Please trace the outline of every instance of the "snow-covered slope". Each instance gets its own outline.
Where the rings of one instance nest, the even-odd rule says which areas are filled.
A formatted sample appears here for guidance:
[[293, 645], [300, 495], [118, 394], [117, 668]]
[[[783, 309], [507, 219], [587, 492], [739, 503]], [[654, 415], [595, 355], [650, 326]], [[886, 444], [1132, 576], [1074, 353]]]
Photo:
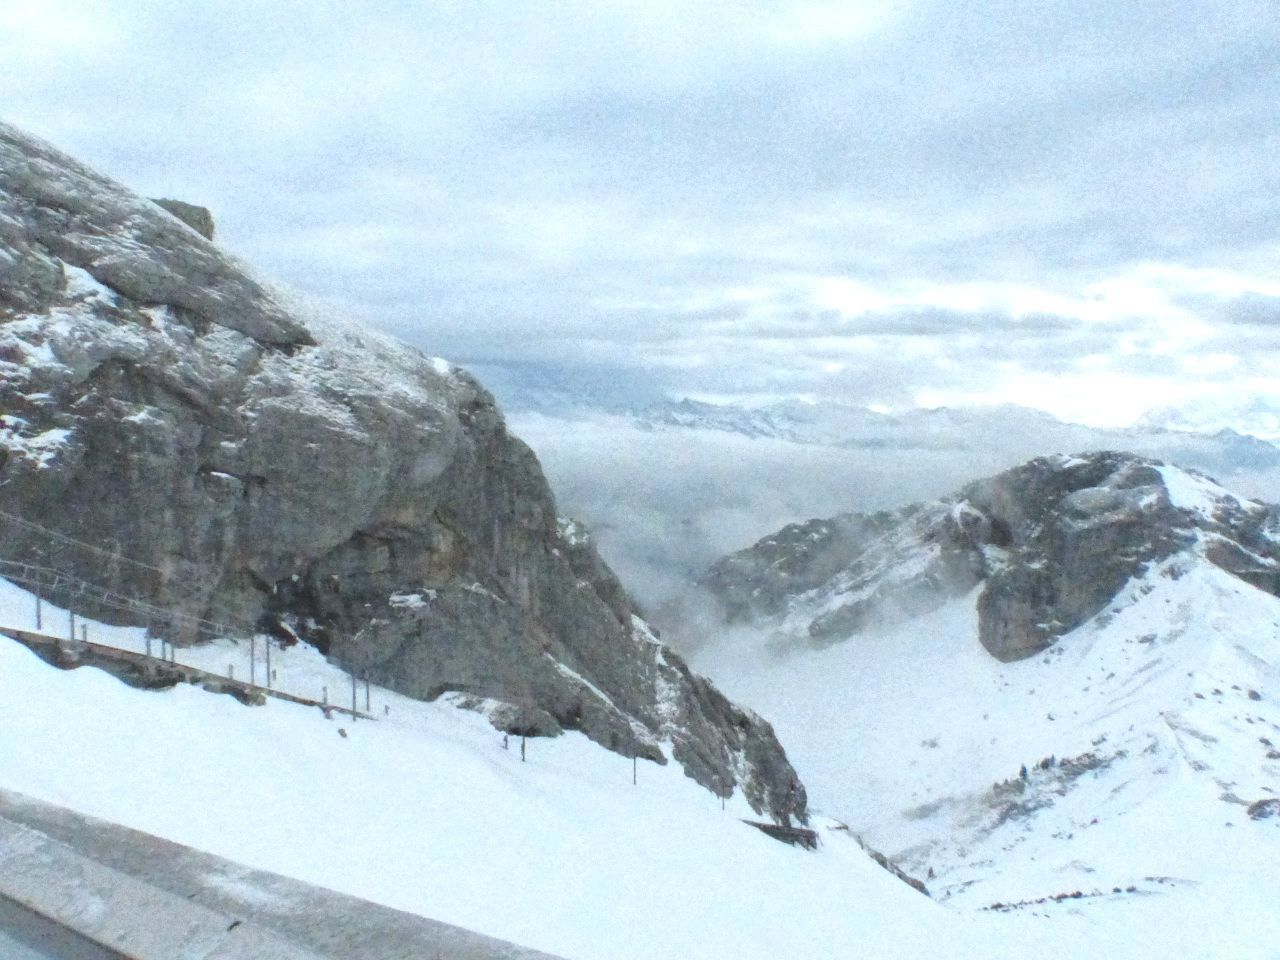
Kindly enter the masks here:
[[[771, 715], [818, 809], [844, 822], [929, 885], [938, 900], [958, 908], [1054, 913], [1068, 903], [1089, 917], [1133, 908], [1140, 917], [1155, 899], [1184, 897], [1187, 912], [1152, 934], [1155, 944], [1183, 935], [1188, 956], [1236, 956], [1227, 927], [1275, 916], [1258, 892], [1274, 888], [1280, 857], [1280, 598], [1274, 595], [1274, 510], [1232, 495], [1204, 477], [1167, 466], [1118, 457], [1099, 486], [1057, 491], [1067, 503], [1008, 532], [1003, 547], [986, 544], [989, 568], [960, 593], [939, 588], [933, 602], [816, 638], [809, 626], [884, 584], [912, 582], [947, 548], [928, 532], [976, 507], [964, 497], [885, 520], [870, 563], [828, 571], [820, 585], [767, 599], [774, 609], [698, 652], [694, 663], [745, 702]], [[1069, 542], [1061, 555], [1030, 550], [1025, 539], [1062, 537], [1058, 523], [1112, 525], [1109, 545], [1136, 565], [1103, 605], [1030, 658], [1001, 663], [980, 642], [983, 594], [994, 575], [1022, 563], [1085, 578], [1103, 563]], [[1050, 473], [1087, 467], [1061, 457]], [[1223, 562], [1228, 554], [1241, 561], [1244, 542], [1255, 548], [1245, 564]], [[1067, 507], [1089, 502], [1091, 513], [1072, 515]], [[1008, 488], [1004, 519], [1018, 513]], [[1060, 583], [1051, 592], [1061, 604], [1070, 587]], [[1141, 505], [1136, 516], [1119, 507]]]
[[771, 656], [762, 638], [755, 649], [726, 644], [705, 651], [696, 662], [741, 699], [771, 713], [816, 806], [853, 827], [911, 872], [925, 876], [937, 896], [973, 906], [1129, 886], [1162, 875], [1201, 889], [1205, 897], [1237, 873], [1246, 883], [1265, 883], [1280, 855], [1280, 819], [1252, 820], [1246, 807], [1280, 793], [1280, 601], [1207, 564], [1181, 571], [1171, 563], [1135, 580], [1106, 613], [1069, 634], [1042, 656], [1007, 665], [994, 660], [978, 643], [974, 595], [961, 598], [922, 618], [833, 647]]
[[[427, 704], [373, 688], [374, 721], [325, 720], [318, 710], [275, 701], [256, 708], [184, 685], [162, 693], [135, 690], [92, 668], [60, 672], [8, 640], [0, 645], [0, 785], [250, 864], [579, 960], [645, 958], [844, 958], [993, 957], [1032, 952], [1045, 958], [1206, 956], [1205, 942], [1234, 958], [1269, 958], [1280, 929], [1265, 889], [1239, 882], [1239, 922], [1213, 927], [1211, 941], [1195, 924], [1173, 928], [1172, 921], [1200, 908], [1203, 890], [1133, 877], [1139, 892], [1006, 915], [947, 909], [915, 892], [872, 863], [847, 832], [821, 822], [822, 847], [815, 854], [779, 844], [738, 821], [750, 811], [737, 794], [725, 808], [674, 768], [642, 763], [634, 787], [629, 764], [576, 734], [530, 742], [527, 763], [479, 717], [443, 701]], [[274, 656], [279, 686], [302, 693], [342, 689], [347, 678], [306, 647], [295, 647]], [[30, 625], [33, 598], [7, 585], [0, 588], [0, 618], [16, 626]], [[244, 651], [222, 643], [179, 653], [214, 670], [243, 661]], [[90, 638], [130, 646], [144, 642], [139, 634], [88, 623]], [[60, 623], [64, 615], [45, 606], [46, 625]], [[1147, 929], [1167, 925], [1167, 935], [1154, 942]]]
[[[325, 720], [320, 711], [274, 700], [258, 708], [184, 685], [165, 692], [140, 692], [93, 668], [59, 672], [10, 640], [0, 641], [0, 785], [263, 868], [572, 957], [770, 956], [799, 946], [809, 956], [835, 955], [829, 946], [854, 940], [885, 956], [896, 939], [908, 953], [923, 949], [950, 921], [927, 900], [876, 867], [853, 842], [835, 833], [818, 856], [785, 846], [740, 823], [752, 813], [739, 792], [724, 806], [671, 765], [640, 764], [635, 786], [631, 762], [597, 749], [579, 734], [529, 741], [524, 763], [515, 737], [508, 743], [478, 716], [442, 700], [426, 704], [374, 687], [370, 699], [377, 721]], [[349, 677], [301, 644], [273, 654], [277, 688], [339, 702], [349, 689]], [[178, 661], [220, 672], [245, 665], [246, 650], [224, 641], [178, 652]], [[35, 608], [33, 597], [0, 580], [0, 622], [30, 628]], [[90, 641], [145, 650], [143, 632], [87, 622]], [[851, 895], [874, 901], [875, 913], [850, 914], [839, 907]], [[45, 629], [66, 626], [66, 613], [44, 605]], [[785, 918], [798, 907], [807, 911], [803, 925]]]

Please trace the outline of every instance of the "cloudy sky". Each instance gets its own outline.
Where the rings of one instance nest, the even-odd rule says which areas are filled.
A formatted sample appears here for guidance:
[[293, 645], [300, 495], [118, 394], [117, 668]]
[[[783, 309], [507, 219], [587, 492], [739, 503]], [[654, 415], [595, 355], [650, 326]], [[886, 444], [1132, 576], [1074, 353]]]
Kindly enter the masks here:
[[432, 352], [484, 367], [706, 397], [817, 396], [896, 408], [1014, 401], [1094, 423], [1122, 423], [1150, 414], [1180, 422], [1280, 430], [1280, 17], [1273, 0], [996, 0], [724, 3], [342, 0], [223, 2], [0, 0], [0, 114], [146, 194], [175, 196], [213, 207], [223, 241], [268, 273], [362, 315]]

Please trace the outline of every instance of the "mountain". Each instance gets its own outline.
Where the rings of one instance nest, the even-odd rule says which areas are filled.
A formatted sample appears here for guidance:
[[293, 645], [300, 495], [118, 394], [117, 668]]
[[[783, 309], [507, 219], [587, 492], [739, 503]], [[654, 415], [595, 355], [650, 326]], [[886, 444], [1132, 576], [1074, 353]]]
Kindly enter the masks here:
[[1040, 458], [967, 486], [948, 498], [875, 514], [850, 514], [788, 527], [714, 564], [702, 581], [732, 625], [725, 637], [698, 650], [693, 662], [757, 709], [771, 710], [818, 810], [840, 819], [955, 906], [1039, 912], [1061, 902], [1099, 904], [1176, 889], [1192, 892], [1199, 939], [1191, 953], [1214, 956], [1215, 929], [1274, 872], [1280, 837], [1280, 508], [1236, 495], [1200, 473], [1123, 452]]
[[743, 789], [754, 806], [783, 820], [804, 815], [804, 793], [767, 723], [735, 707], [656, 640], [581, 528], [560, 516], [535, 454], [509, 432], [490, 394], [460, 368], [289, 301], [169, 210], [202, 225], [189, 206], [149, 202], [12, 127], [0, 126], [0, 534], [4, 561], [24, 563], [47, 595], [109, 622], [140, 622], [179, 644], [266, 629], [289, 643], [302, 639], [353, 672], [417, 698], [460, 692], [509, 732], [550, 735], [576, 729], [615, 752], [664, 764], [671, 755], [699, 782], [722, 796]]
[[661, 608], [719, 556], [746, 546], [783, 525], [840, 511], [871, 512], [944, 496], [974, 477], [996, 473], [1035, 457], [1075, 450], [1121, 449], [1205, 471], [1247, 496], [1276, 499], [1280, 490], [1280, 446], [1232, 431], [1202, 434], [1146, 426], [1107, 430], [1062, 422], [1041, 411], [1012, 406], [882, 412], [831, 400], [778, 402], [755, 406], [687, 400], [627, 401], [610, 406], [586, 393], [551, 404], [547, 392], [528, 386], [513, 393], [515, 429], [534, 445], [565, 509], [591, 526], [603, 555], [665, 626]]
[[1236, 498], [1205, 476], [1127, 454], [1106, 452], [1073, 457], [1042, 458], [966, 487], [952, 498], [869, 515], [852, 514], [794, 525], [716, 563], [701, 581], [723, 605], [730, 620], [783, 617], [783, 632], [798, 632], [800, 622], [811, 642], [837, 642], [868, 628], [910, 619], [981, 586], [978, 597], [979, 639], [990, 654], [1004, 661], [1033, 656], [1102, 611], [1129, 579], [1177, 555], [1193, 554], [1270, 592], [1280, 592], [1280, 508]]
[[1203, 433], [1229, 431], [1231, 427], [1243, 424], [1250, 434], [1273, 442], [1280, 440], [1280, 405], [1275, 399], [1244, 394], [1236, 396], [1201, 398], [1173, 407], [1153, 410], [1144, 417], [1145, 424], [1160, 424], [1179, 430], [1191, 430]]
[[779, 401], [756, 408], [685, 400], [649, 403], [635, 413], [638, 422], [654, 427], [717, 430], [752, 437], [769, 437], [801, 444], [827, 446], [853, 450], [895, 450], [974, 451], [980, 448], [1000, 448], [1013, 458], [1066, 450], [1095, 449], [1120, 449], [1167, 459], [1219, 475], [1280, 470], [1280, 448], [1270, 441], [1218, 426], [1212, 431], [1194, 429], [1187, 420], [1175, 420], [1173, 411], [1151, 416], [1138, 426], [1127, 428], [1098, 428], [1062, 421], [1045, 412], [1009, 404], [962, 408], [920, 408], [886, 413], [836, 401]]

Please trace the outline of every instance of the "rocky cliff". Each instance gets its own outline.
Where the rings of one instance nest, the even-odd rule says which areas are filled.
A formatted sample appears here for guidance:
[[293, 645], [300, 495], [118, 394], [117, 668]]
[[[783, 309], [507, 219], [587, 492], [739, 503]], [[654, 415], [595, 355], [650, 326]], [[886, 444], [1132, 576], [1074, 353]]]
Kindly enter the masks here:
[[[730, 703], [654, 638], [581, 529], [560, 517], [534, 454], [506, 429], [490, 395], [467, 373], [394, 342], [294, 308], [184, 221], [8, 126], [0, 125], [0, 512], [0, 557], [40, 564], [176, 613], [153, 627], [179, 642], [195, 642], [221, 624], [263, 629], [315, 643], [341, 664], [422, 699], [459, 691], [507, 730], [540, 734], [576, 729], [612, 750], [664, 763], [668, 753], [694, 778], [722, 796], [741, 788], [755, 807], [782, 819], [805, 816], [804, 793], [767, 723]], [[95, 616], [129, 617], [104, 607]], [[24, 523], [58, 531], [55, 539]]]
[[1126, 453], [1103, 452], [1041, 458], [968, 486], [950, 498], [869, 515], [849, 514], [793, 525], [717, 562], [702, 579], [732, 621], [773, 623], [786, 636], [824, 645], [930, 612], [952, 598], [978, 590], [979, 639], [988, 652], [1004, 662], [1030, 657], [1103, 610], [1128, 582], [1154, 564], [1181, 552], [1195, 553], [1261, 589], [1280, 596], [1280, 508], [1237, 498], [1204, 475]]

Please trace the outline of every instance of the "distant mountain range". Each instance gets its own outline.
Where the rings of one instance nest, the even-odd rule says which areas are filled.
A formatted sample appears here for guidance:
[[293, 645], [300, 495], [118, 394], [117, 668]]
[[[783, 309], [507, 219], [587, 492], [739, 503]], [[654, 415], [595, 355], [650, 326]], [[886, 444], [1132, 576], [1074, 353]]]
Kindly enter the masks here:
[[966, 451], [980, 445], [1010, 444], [1016, 440], [1053, 450], [1121, 449], [1160, 455], [1204, 469], [1229, 474], [1280, 467], [1280, 446], [1224, 427], [1209, 433], [1149, 425], [1120, 429], [1102, 429], [1064, 422], [1042, 411], [1010, 405], [963, 408], [916, 409], [892, 413], [878, 412], [864, 407], [831, 402], [784, 401], [756, 408], [685, 400], [651, 403], [634, 413], [638, 422], [660, 427], [721, 430], [751, 437], [768, 437], [792, 442], [859, 450], [909, 449]]
[[655, 398], [628, 381], [613, 395], [600, 383], [511, 375], [497, 380], [514, 429], [531, 444], [557, 488], [561, 506], [594, 529], [601, 552], [649, 607], [663, 604], [718, 555], [743, 547], [784, 524], [843, 511], [870, 512], [941, 496], [975, 476], [996, 472], [1041, 455], [1119, 449], [1200, 470], [1249, 496], [1280, 500], [1280, 446], [1227, 428], [1205, 434], [1145, 424], [1123, 429], [1103, 429], [1063, 422], [1042, 411], [1016, 406], [922, 409], [888, 413], [834, 401], [789, 401], [752, 405]]

